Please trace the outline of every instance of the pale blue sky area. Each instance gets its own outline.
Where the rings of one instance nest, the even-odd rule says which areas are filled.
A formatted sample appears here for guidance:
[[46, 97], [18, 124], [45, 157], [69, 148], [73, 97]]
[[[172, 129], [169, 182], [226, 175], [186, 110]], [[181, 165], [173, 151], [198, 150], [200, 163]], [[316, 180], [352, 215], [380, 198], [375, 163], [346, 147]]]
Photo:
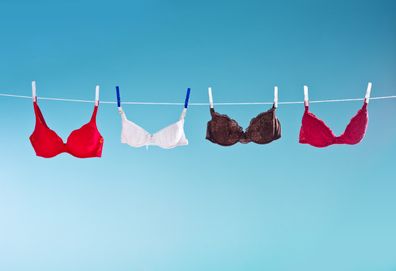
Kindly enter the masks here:
[[[50, 160], [36, 157], [28, 139], [34, 127], [34, 118], [31, 100], [0, 97], [0, 270], [9, 271], [108, 271], [166, 271], [270, 270], [275, 271], [396, 271], [396, 188], [395, 157], [396, 147], [396, 100], [371, 101], [369, 105], [369, 126], [364, 140], [356, 146], [336, 145], [321, 150], [297, 143], [303, 109], [302, 105], [280, 105], [278, 111], [283, 131], [281, 139], [268, 145], [247, 144], [224, 148], [205, 140], [206, 124], [210, 117], [208, 107], [190, 107], [184, 129], [191, 145], [170, 150], [154, 147], [134, 149], [120, 143], [120, 119], [115, 105], [103, 104], [99, 107], [98, 126], [105, 139], [102, 159], [78, 159], [64, 153]], [[309, 84], [311, 100], [364, 97], [368, 80], [373, 82], [372, 96], [396, 95], [396, 2], [391, 0], [354, 1], [241, 1], [65, 1], [21, 1], [1, 0], [0, 5], [0, 92], [30, 96], [31, 80], [37, 80], [38, 96], [93, 99], [96, 84], [101, 84], [101, 99], [115, 101], [115, 85], [120, 85], [123, 100], [133, 101], [183, 102], [186, 88], [191, 87], [191, 102], [207, 102], [207, 86], [212, 85], [215, 102], [272, 101], [273, 85], [278, 84], [280, 101], [303, 100], [303, 84]], [[94, 105], [41, 100], [40, 105], [48, 123], [65, 140], [70, 132], [89, 120]], [[125, 105], [128, 117], [152, 132], [178, 119], [182, 107]], [[361, 102], [313, 104], [310, 109], [327, 122], [336, 134], [342, 133], [349, 120], [361, 106]], [[270, 106], [217, 106], [217, 110], [233, 117], [246, 127], [250, 119]]]

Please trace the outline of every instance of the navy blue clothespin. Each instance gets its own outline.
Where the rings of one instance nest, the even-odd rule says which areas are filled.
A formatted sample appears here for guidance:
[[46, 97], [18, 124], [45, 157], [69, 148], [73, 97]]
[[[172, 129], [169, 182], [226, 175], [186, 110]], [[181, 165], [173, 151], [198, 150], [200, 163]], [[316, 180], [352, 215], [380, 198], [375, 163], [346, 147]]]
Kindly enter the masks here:
[[121, 103], [120, 96], [119, 86], [116, 86], [116, 90], [117, 100], [117, 106], [120, 107], [121, 107]]
[[187, 91], [184, 104], [184, 108], [186, 108], [187, 109], [189, 101], [190, 93], [190, 88], [188, 88]]

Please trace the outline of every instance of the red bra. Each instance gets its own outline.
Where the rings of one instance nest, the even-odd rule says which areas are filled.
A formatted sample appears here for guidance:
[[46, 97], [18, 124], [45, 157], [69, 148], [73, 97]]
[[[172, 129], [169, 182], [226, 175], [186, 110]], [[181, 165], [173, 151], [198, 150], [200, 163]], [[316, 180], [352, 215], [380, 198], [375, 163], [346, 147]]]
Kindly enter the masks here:
[[299, 137], [299, 142], [303, 144], [309, 144], [316, 147], [326, 147], [335, 144], [349, 144], [351, 145], [359, 143], [364, 137], [368, 124], [368, 110], [367, 112], [368, 99], [367, 94], [363, 106], [351, 120], [343, 133], [339, 136], [335, 136], [331, 129], [320, 119], [310, 112], [309, 113], [308, 99], [305, 100], [305, 111], [302, 120], [302, 124]]
[[99, 132], [96, 125], [96, 118], [98, 107], [98, 103], [96, 104], [91, 118], [89, 122], [71, 133], [67, 139], [67, 143], [64, 143], [62, 139], [52, 130], [48, 127], [37, 103], [37, 99], [33, 96], [35, 101], [33, 101], [36, 120], [35, 128], [30, 137], [31, 143], [37, 155], [46, 158], [51, 158], [61, 153], [66, 152], [76, 157], [81, 158], [101, 157], [103, 145], [103, 138]]

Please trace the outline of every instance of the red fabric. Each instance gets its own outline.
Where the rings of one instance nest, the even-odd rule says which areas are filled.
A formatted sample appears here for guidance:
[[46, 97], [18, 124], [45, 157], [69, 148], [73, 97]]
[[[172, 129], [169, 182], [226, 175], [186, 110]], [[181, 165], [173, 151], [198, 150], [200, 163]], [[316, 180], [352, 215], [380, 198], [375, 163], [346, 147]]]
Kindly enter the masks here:
[[351, 120], [347, 126], [343, 134], [339, 136], [335, 136], [330, 128], [320, 119], [310, 112], [308, 106], [305, 107], [305, 111], [302, 120], [302, 125], [300, 131], [299, 142], [303, 144], [309, 144], [316, 147], [326, 147], [333, 144], [350, 144], [350, 145], [359, 143], [363, 139], [368, 123], [368, 118], [367, 103], [365, 102], [361, 109], [357, 113]]
[[34, 110], [36, 118], [36, 123], [35, 128], [30, 138], [31, 143], [37, 155], [46, 158], [51, 158], [61, 153], [66, 152], [76, 157], [81, 158], [101, 157], [103, 145], [103, 138], [99, 132], [96, 125], [96, 117], [98, 106], [95, 106], [91, 119], [89, 122], [78, 129], [73, 131], [69, 136], [66, 143], [52, 130], [47, 125], [39, 107], [36, 101], [34, 103]]

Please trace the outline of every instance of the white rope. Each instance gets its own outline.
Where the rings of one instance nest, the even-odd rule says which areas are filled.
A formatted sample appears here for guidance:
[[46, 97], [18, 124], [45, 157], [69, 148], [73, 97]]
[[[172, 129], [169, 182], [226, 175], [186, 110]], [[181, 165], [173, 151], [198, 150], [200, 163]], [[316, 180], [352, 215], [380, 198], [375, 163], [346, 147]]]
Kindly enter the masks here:
[[[221, 102], [217, 103], [214, 103], [214, 105], [221, 106], [227, 106], [250, 105], [272, 105], [274, 102]], [[137, 102], [132, 101], [128, 102], [124, 102], [121, 104], [134, 105], [166, 105], [177, 106], [184, 105], [184, 103], [174, 102]], [[96, 103], [92, 100], [74, 99], [63, 98], [43, 97], [36, 97], [40, 100], [59, 101], [69, 102], [84, 103]], [[310, 103], [329, 103], [340, 102], [363, 101], [365, 98], [350, 98], [348, 99], [340, 99], [318, 100], [314, 100], [308, 102]], [[4, 93], [0, 93], [0, 97], [7, 97], [27, 99], [31, 99], [31, 96], [17, 95]], [[387, 96], [371, 97], [370, 100], [396, 99], [396, 94], [391, 96]], [[305, 103], [302, 101], [288, 101], [284, 102], [278, 102], [279, 105], [302, 104]], [[209, 106], [209, 103], [189, 103], [189, 106]], [[117, 104], [117, 102], [109, 101], [100, 101], [101, 104]]]

